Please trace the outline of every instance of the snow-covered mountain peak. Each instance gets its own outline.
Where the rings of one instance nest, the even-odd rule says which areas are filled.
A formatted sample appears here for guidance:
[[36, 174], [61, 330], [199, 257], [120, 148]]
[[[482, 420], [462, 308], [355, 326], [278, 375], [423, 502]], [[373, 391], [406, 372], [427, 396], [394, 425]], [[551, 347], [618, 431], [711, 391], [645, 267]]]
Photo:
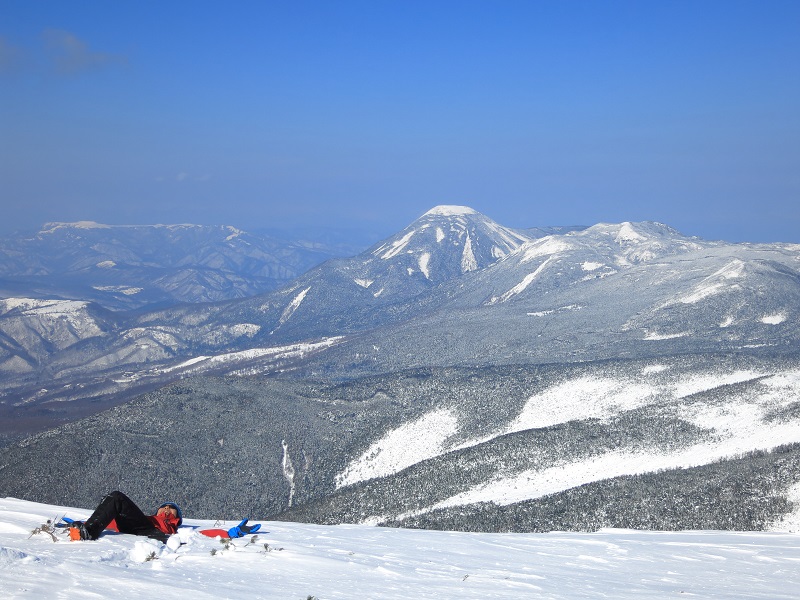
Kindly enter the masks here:
[[656, 239], [679, 239], [684, 240], [689, 239], [673, 228], [661, 223], [651, 221], [635, 222], [625, 221], [620, 223], [599, 223], [581, 231], [573, 232], [571, 235], [595, 237], [613, 237], [615, 242], [621, 245], [637, 243], [644, 243]]
[[470, 207], [455, 205], [439, 205], [426, 212], [423, 216], [446, 216], [444, 217], [469, 215], [480, 214]]
[[647, 222], [639, 223], [624, 222], [617, 224], [601, 223], [585, 229], [533, 239], [518, 247], [513, 255], [523, 264], [538, 258], [574, 252], [581, 253], [577, 258], [589, 260], [583, 256], [588, 253], [598, 260], [619, 266], [651, 260], [660, 256], [678, 253], [699, 248], [700, 244], [683, 236], [675, 230], [662, 224]]
[[[487, 270], [476, 285], [476, 296], [487, 306], [527, 298], [532, 301], [556, 290], [610, 277], [636, 267], [666, 263], [682, 256], [695, 256], [699, 249], [721, 254], [719, 265], [707, 274], [711, 277], [696, 289], [682, 289], [671, 302], [687, 303], [686, 298], [702, 297], [730, 288], [745, 271], [743, 262], [730, 261], [736, 255], [723, 252], [718, 243], [685, 237], [675, 230], [659, 223], [644, 222], [640, 223], [625, 222], [618, 224], [601, 223], [583, 230], [548, 236], [529, 241]], [[660, 265], [661, 274], [668, 268]], [[768, 273], [764, 278], [769, 279], [774, 274]], [[565, 308], [572, 305], [564, 302]], [[539, 314], [538, 310], [529, 314]]]
[[616, 255], [616, 262], [621, 266], [630, 263], [639, 263], [651, 261], [664, 256], [693, 251], [714, 244], [693, 238], [686, 237], [676, 230], [666, 225], [655, 222], [623, 222], [618, 224], [601, 223], [580, 231], [566, 234], [597, 250], [605, 249], [604, 253]]
[[615, 241], [621, 245], [628, 243], [636, 243], [644, 241], [646, 237], [635, 230], [634, 226], [629, 222], [623, 222], [620, 227]]
[[416, 273], [422, 273], [425, 278], [431, 281], [441, 281], [450, 277], [455, 273], [464, 273], [478, 270], [495, 262], [531, 239], [523, 232], [504, 227], [482, 214], [468, 207], [442, 205], [431, 209], [399, 233], [383, 242], [371, 251], [372, 255], [384, 261], [401, 261], [407, 275], [412, 276]]

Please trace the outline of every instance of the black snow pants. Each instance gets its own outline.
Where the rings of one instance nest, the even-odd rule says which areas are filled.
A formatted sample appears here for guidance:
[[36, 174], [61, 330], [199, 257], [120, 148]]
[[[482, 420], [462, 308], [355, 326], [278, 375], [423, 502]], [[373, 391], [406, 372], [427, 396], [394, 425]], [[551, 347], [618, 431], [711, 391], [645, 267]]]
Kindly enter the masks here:
[[115, 520], [119, 532], [123, 533], [146, 536], [165, 542], [169, 536], [156, 528], [153, 524], [137, 505], [124, 494], [118, 491], [114, 491], [105, 496], [93, 513], [85, 523], [85, 527], [91, 539], [97, 539], [111, 521]]

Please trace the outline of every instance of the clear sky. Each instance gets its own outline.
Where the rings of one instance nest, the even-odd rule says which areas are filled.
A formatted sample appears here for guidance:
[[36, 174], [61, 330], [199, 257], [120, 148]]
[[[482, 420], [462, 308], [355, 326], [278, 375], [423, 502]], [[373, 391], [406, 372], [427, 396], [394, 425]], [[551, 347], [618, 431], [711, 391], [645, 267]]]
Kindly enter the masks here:
[[269, 1], [0, 0], [0, 233], [36, 228], [46, 221], [91, 220], [114, 224], [182, 223], [229, 224], [249, 229], [303, 225], [353, 227], [385, 236], [394, 233], [436, 204], [466, 204], [509, 227], [659, 220], [689, 235], [736, 241], [800, 241], [800, 0], [692, 1], [467, 0]]

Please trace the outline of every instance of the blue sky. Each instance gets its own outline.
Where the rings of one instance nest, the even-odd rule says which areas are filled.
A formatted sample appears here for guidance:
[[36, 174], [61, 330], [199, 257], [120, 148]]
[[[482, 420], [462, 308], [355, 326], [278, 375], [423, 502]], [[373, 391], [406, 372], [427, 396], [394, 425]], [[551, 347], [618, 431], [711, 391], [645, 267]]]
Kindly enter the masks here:
[[0, 196], [4, 205], [0, 233], [35, 228], [45, 221], [92, 220], [114, 224], [187, 222], [236, 225], [248, 229], [305, 225], [355, 228], [386, 237], [438, 204], [466, 204], [507, 226], [522, 227], [648, 220], [662, 221], [687, 234], [734, 241], [800, 241], [800, 2], [792, 1], [460, 1], [194, 2], [0, 0]]

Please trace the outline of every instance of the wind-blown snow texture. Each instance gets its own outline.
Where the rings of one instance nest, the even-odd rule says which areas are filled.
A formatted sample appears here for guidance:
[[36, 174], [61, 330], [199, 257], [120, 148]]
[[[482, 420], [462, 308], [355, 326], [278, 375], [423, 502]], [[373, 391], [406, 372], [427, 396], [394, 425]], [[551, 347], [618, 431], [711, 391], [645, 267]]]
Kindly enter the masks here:
[[[153, 598], [182, 600], [228, 597], [285, 600], [366, 598], [388, 600], [498, 599], [541, 598], [570, 600], [604, 598], [640, 600], [650, 598], [760, 599], [773, 600], [796, 598], [800, 584], [800, 536], [787, 533], [684, 532], [670, 533], [608, 530], [591, 534], [483, 534], [379, 529], [363, 526], [321, 526], [266, 522], [256, 539], [237, 539], [228, 548], [185, 527], [179, 535], [184, 545], [173, 551], [159, 543], [127, 535], [109, 534], [94, 542], [70, 542], [63, 533], [56, 534], [56, 543], [47, 533], [30, 534], [45, 521], [66, 513], [82, 518], [88, 511], [7, 499], [0, 499], [0, 587], [5, 598], [24, 599], [90, 597], [125, 599]], [[213, 527], [214, 522], [186, 519], [187, 526]]]

